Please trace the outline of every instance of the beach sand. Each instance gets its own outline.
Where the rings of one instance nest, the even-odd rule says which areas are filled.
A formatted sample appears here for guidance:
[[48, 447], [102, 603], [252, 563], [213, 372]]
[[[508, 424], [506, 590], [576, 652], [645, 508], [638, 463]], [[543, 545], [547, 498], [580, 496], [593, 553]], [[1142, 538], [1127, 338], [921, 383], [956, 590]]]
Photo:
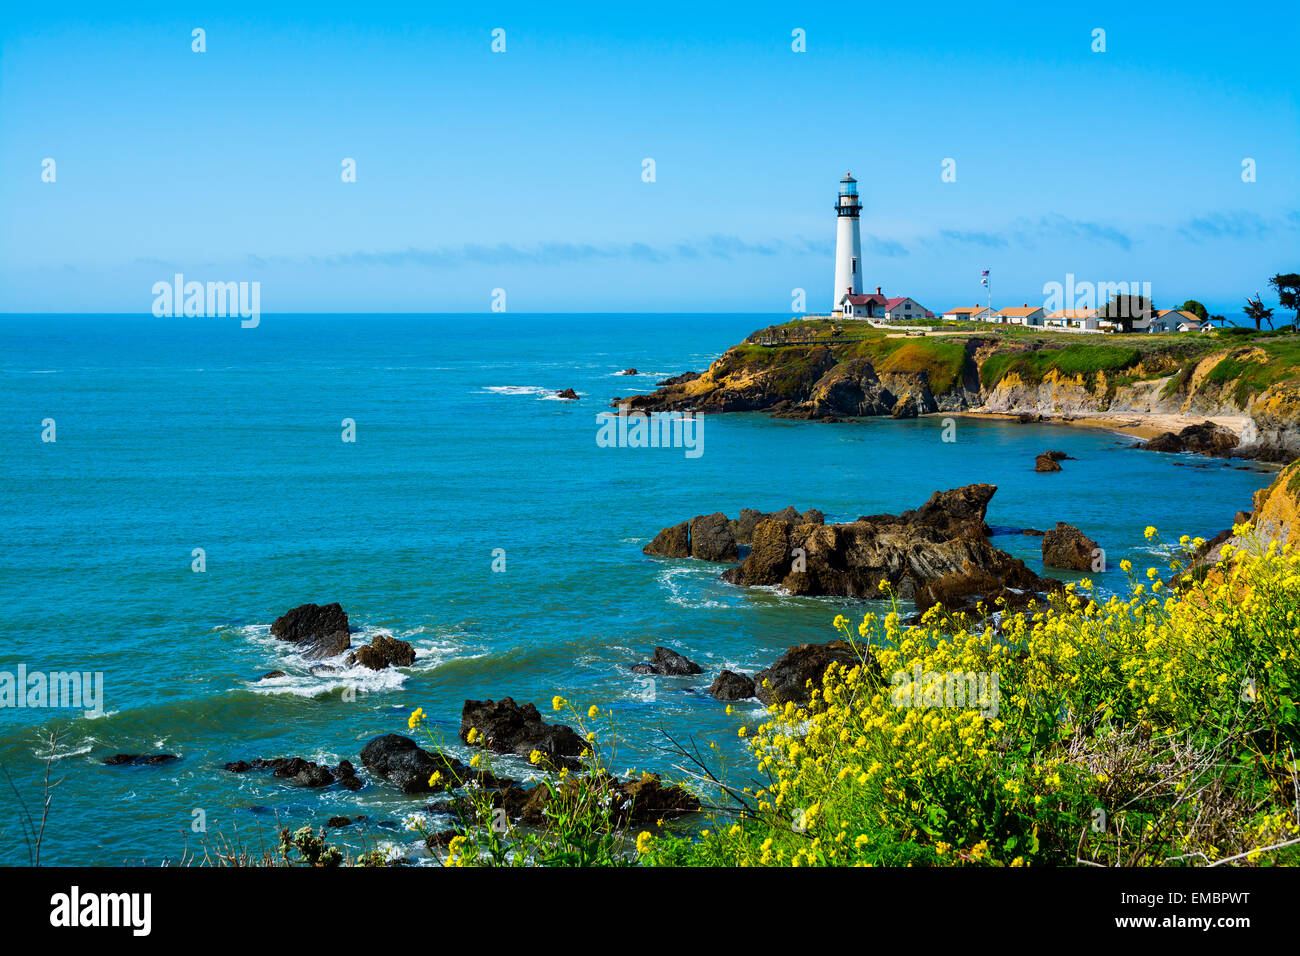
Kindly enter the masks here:
[[[1240, 437], [1249, 419], [1245, 416], [1212, 416], [1165, 413], [1130, 413], [1126, 414], [1112, 414], [1057, 416], [1043, 415], [1043, 422], [1089, 428], [1105, 429], [1137, 439], [1148, 440], [1166, 432], [1177, 432], [1188, 426], [1210, 421], [1233, 432]], [[1010, 420], [1017, 420], [1019, 416], [1015, 414], [973, 411], [950, 413], [955, 417], [965, 417]]]

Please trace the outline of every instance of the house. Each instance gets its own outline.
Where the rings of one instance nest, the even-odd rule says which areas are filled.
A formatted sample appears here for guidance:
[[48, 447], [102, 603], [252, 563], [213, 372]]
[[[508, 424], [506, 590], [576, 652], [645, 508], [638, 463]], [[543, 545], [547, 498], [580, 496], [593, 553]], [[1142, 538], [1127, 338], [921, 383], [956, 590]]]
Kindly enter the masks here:
[[995, 321], [1001, 324], [1006, 324], [1030, 326], [1041, 326], [1046, 315], [1044, 307], [1030, 307], [1025, 304], [1020, 307], [1005, 308], [997, 311]]
[[1204, 323], [1193, 313], [1183, 310], [1157, 310], [1148, 327], [1145, 331], [1158, 332], [1170, 332], [1203, 331], [1208, 323]]
[[1043, 320], [1044, 327], [1084, 331], [1099, 331], [1099, 309], [1066, 309], [1055, 311], [1045, 316]]
[[900, 322], [929, 318], [933, 318], [933, 314], [910, 297], [896, 297], [887, 299], [885, 306], [885, 320]]
[[881, 287], [877, 287], [875, 293], [855, 294], [847, 293], [841, 297], [840, 304], [845, 318], [872, 319], [879, 321], [897, 322], [927, 318], [934, 318], [932, 314], [917, 302], [909, 297], [884, 297]]
[[888, 299], [878, 290], [873, 294], [854, 294], [846, 292], [841, 298], [840, 305], [844, 318], [884, 320]]
[[975, 306], [958, 306], [945, 312], [941, 318], [950, 321], [989, 321], [995, 314], [993, 310], [985, 306], [973, 305]]

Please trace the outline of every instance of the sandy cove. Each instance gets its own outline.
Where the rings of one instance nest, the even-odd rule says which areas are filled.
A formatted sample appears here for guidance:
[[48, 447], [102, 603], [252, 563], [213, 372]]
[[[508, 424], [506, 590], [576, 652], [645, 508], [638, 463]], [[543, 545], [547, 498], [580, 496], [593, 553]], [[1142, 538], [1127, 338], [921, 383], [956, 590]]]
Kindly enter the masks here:
[[[1186, 427], [1208, 421], [1231, 431], [1240, 438], [1250, 419], [1246, 416], [1212, 416], [1169, 413], [1130, 413], [1126, 414], [1111, 414], [1056, 416], [1042, 414], [1041, 422], [1107, 430], [1137, 439], [1148, 440], [1166, 432], [1178, 432]], [[932, 417], [965, 417], [1017, 421], [1020, 416], [1014, 413], [988, 412], [976, 410], [932, 413]]]

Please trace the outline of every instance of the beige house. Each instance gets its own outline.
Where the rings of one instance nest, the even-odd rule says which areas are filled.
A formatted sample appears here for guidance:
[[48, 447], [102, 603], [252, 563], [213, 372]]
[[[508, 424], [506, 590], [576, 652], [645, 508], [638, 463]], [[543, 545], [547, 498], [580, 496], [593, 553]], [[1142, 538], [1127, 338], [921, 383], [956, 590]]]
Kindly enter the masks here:
[[995, 321], [1001, 324], [1032, 326], [1041, 326], [1046, 315], [1044, 307], [1030, 307], [1025, 304], [1020, 307], [1005, 308], [997, 311]]
[[985, 306], [975, 305], [973, 306], [958, 306], [943, 313], [942, 318], [949, 321], [990, 321], [995, 314], [993, 310]]
[[1044, 327], [1067, 329], [1082, 331], [1099, 331], [1098, 318], [1101, 310], [1095, 309], [1065, 309], [1055, 311], [1045, 316], [1043, 320]]

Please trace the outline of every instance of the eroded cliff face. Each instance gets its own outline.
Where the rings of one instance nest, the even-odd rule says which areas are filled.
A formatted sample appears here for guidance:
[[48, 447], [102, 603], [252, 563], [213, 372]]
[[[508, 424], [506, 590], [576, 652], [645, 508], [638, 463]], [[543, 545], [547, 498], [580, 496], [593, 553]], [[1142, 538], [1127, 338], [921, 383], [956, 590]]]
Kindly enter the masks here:
[[[977, 411], [1049, 418], [1157, 414], [1242, 419], [1239, 455], [1288, 462], [1300, 456], [1300, 382], [1266, 383], [1280, 371], [1266, 364], [1276, 359], [1257, 346], [1227, 347], [1189, 358], [1175, 349], [1132, 351], [1141, 358], [1116, 369], [1070, 373], [1060, 370], [1068, 350], [1117, 349], [1108, 335], [1105, 342], [1082, 341], [1066, 346], [984, 338], [891, 340], [882, 348], [883, 336], [869, 347], [833, 343], [763, 347], [773, 330], [756, 333], [718, 359], [697, 379], [665, 385], [649, 394], [618, 400], [640, 411], [762, 411], [782, 417], [826, 420], [864, 416], [910, 417], [941, 412]], [[1032, 376], [1007, 365], [1009, 359], [1037, 358]]]

